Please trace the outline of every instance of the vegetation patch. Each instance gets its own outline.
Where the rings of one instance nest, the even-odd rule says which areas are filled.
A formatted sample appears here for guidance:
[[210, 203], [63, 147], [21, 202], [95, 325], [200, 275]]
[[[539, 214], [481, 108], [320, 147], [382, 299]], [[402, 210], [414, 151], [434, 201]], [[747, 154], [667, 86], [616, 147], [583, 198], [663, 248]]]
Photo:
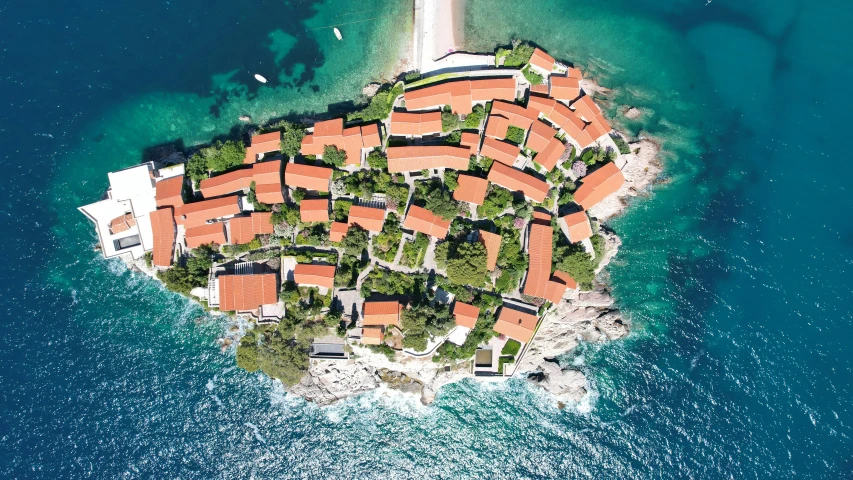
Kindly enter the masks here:
[[520, 70], [524, 76], [531, 85], [539, 85], [544, 83], [544, 77], [541, 75], [533, 71], [529, 65]]
[[347, 121], [354, 121], [358, 120], [366, 122], [383, 119], [389, 116], [396, 98], [403, 94], [404, 90], [402, 82], [399, 82], [392, 87], [384, 86], [371, 98], [367, 106], [360, 110], [347, 115]]
[[413, 241], [404, 243], [402, 255], [400, 262], [402, 265], [414, 268], [421, 268], [429, 243], [429, 237], [423, 233], [417, 232]]
[[521, 129], [521, 128], [510, 125], [508, 128], [506, 136], [506, 140], [517, 145], [524, 144], [525, 130]]
[[402, 237], [402, 232], [400, 225], [399, 217], [393, 213], [389, 213], [386, 218], [382, 230], [373, 240], [373, 255], [381, 260], [388, 262], [393, 262], [399, 247], [399, 244]]
[[245, 148], [242, 142], [229, 140], [223, 143], [218, 141], [210, 146], [201, 149], [189, 158], [186, 167], [186, 173], [196, 184], [213, 173], [222, 172], [236, 167], [242, 165], [245, 157]]

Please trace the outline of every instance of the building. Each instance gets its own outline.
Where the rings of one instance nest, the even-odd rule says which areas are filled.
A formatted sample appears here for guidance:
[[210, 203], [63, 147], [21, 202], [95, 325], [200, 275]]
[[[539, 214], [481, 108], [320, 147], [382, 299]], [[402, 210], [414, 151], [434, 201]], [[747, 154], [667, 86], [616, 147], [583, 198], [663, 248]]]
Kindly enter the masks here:
[[493, 101], [490, 116], [495, 115], [507, 118], [510, 125], [526, 130], [530, 128], [532, 122], [538, 118], [538, 112], [534, 110], [523, 107], [514, 103], [502, 101]]
[[330, 241], [338, 243], [342, 241], [345, 236], [347, 232], [349, 227], [348, 223], [342, 222], [332, 222], [330, 229]]
[[[549, 86], [548, 95], [554, 99], [567, 103], [573, 101], [581, 95], [580, 78], [565, 76], [559, 76], [551, 75], [549, 81]], [[571, 70], [578, 71], [577, 69], [569, 69]]]
[[552, 71], [555, 65], [555, 59], [537, 47], [534, 51], [529, 61], [529, 65], [535, 67], [548, 75]]
[[254, 181], [253, 168], [244, 168], [201, 180], [200, 185], [200, 190], [204, 198], [212, 198], [230, 194], [235, 192], [248, 190], [252, 182]]
[[451, 222], [436, 215], [430, 211], [415, 205], [411, 205], [403, 223], [403, 228], [426, 234], [435, 238], [442, 239], [446, 237]]
[[[218, 308], [223, 311], [250, 312], [257, 311], [264, 305], [270, 305], [278, 303], [278, 284], [276, 275], [269, 273], [259, 274], [251, 273], [226, 274], [220, 275], [216, 278], [218, 288]], [[251, 267], [245, 267], [251, 272]]]
[[272, 212], [253, 212], [247, 216], [235, 217], [229, 220], [230, 238], [231, 243], [237, 245], [246, 244], [254, 240], [257, 235], [274, 233], [274, 226], [271, 224]]
[[577, 243], [587, 239], [593, 235], [589, 219], [586, 212], [581, 211], [561, 217], [558, 222], [563, 232], [571, 243]]
[[475, 327], [479, 314], [479, 308], [469, 304], [457, 301], [454, 305], [453, 312], [455, 318], [456, 326], [448, 335], [447, 340], [459, 346], [463, 345], [470, 331]]
[[513, 166], [520, 152], [520, 147], [514, 144], [490, 137], [484, 139], [480, 152], [480, 156], [490, 158], [505, 165]]
[[347, 224], [348, 226], [357, 225], [367, 231], [376, 233], [381, 232], [384, 224], [385, 216], [385, 209], [353, 205], [349, 209]]
[[525, 147], [536, 152], [541, 152], [545, 150], [551, 139], [553, 139], [557, 133], [557, 131], [538, 119], [537, 121], [533, 122], [530, 131]]
[[488, 186], [488, 180], [483, 178], [477, 177], [470, 175], [460, 174], [457, 179], [458, 185], [453, 194], [453, 199], [466, 202], [476, 205], [482, 205], [486, 197]]
[[362, 332], [361, 343], [367, 345], [379, 345], [383, 344], [384, 340], [384, 327], [380, 326], [367, 326], [362, 328]]
[[185, 241], [188, 248], [197, 248], [202, 245], [209, 244], [224, 245], [228, 243], [226, 233], [226, 222], [216, 222], [187, 228], [185, 234]]
[[487, 269], [493, 272], [496, 268], [496, 264], [499, 254], [502, 241], [502, 236], [494, 233], [483, 230], [479, 230], [478, 239], [485, 247], [487, 254]]
[[378, 125], [372, 124], [344, 128], [344, 120], [340, 118], [314, 123], [313, 132], [304, 137], [301, 144], [301, 151], [303, 155], [313, 155], [322, 157], [326, 146], [333, 146], [338, 149], [346, 151], [346, 165], [361, 165], [363, 150], [379, 147], [382, 143]]
[[313, 286], [320, 287], [324, 289], [330, 289], [334, 288], [334, 280], [336, 267], [332, 265], [302, 264], [297, 264], [294, 270], [294, 280], [297, 285], [302, 286]]
[[330, 168], [313, 166], [309, 165], [292, 163], [287, 163], [285, 169], [285, 186], [292, 188], [302, 188], [310, 191], [329, 192], [333, 170]]
[[246, 192], [250, 189], [252, 183], [255, 183], [255, 192], [259, 202], [267, 204], [284, 203], [281, 185], [281, 159], [253, 164], [254, 165], [202, 180], [200, 184], [200, 191], [205, 198], [212, 198], [241, 191]]
[[365, 327], [370, 326], [400, 326], [401, 313], [404, 307], [397, 301], [365, 301], [363, 305], [362, 323]]
[[302, 222], [329, 222], [329, 198], [322, 198], [320, 199], [303, 199], [300, 203], [300, 216]]
[[551, 275], [551, 270], [553, 251], [553, 232], [548, 215], [538, 214], [540, 218], [536, 218], [530, 223], [528, 241], [529, 268], [524, 283], [522, 294], [546, 299], [554, 303], [559, 303], [567, 288], [567, 282], [563, 279], [566, 277], [571, 278], [565, 273]]
[[610, 195], [618, 191], [625, 182], [625, 179], [620, 169], [613, 162], [609, 162], [597, 170], [583, 177], [581, 186], [577, 190], [574, 195], [574, 201], [580, 205], [586, 210], [590, 209]]
[[187, 228], [203, 225], [213, 220], [223, 218], [232, 217], [242, 212], [242, 202], [240, 197], [235, 195], [225, 197], [215, 198], [187, 204], [175, 210], [175, 220], [178, 225], [182, 225]]
[[509, 119], [501, 115], [490, 114], [487, 120], [485, 132], [485, 136], [500, 139], [505, 139], [507, 134], [509, 125]]
[[174, 219], [173, 207], [165, 207], [154, 211], [149, 214], [152, 228], [152, 235], [153, 239], [152, 250], [152, 262], [153, 266], [163, 268], [171, 266], [173, 260], [176, 237], [176, 225]]
[[410, 146], [388, 147], [386, 151], [388, 163], [388, 172], [393, 173], [420, 171], [426, 169], [436, 169], [449, 168], [457, 170], [467, 170], [470, 159], [470, 148], [438, 145], [436, 146]]
[[470, 155], [474, 156], [478, 154], [480, 143], [480, 137], [479, 133], [466, 132], [462, 132], [460, 142], [460, 146], [464, 147], [468, 147], [470, 150]]
[[156, 182], [155, 189], [155, 198], [157, 208], [166, 207], [179, 207], [184, 204], [183, 195], [183, 188], [185, 183], [183, 174]]
[[534, 161], [543, 167], [546, 171], [550, 171], [554, 169], [568, 148], [556, 137], [552, 137], [548, 141], [547, 145], [534, 157]]
[[442, 131], [442, 125], [441, 112], [437, 111], [422, 113], [405, 112], [393, 111], [390, 117], [390, 135], [419, 137], [443, 132]]
[[497, 99], [515, 101], [517, 88], [514, 76], [489, 79], [473, 79], [455, 80], [406, 91], [404, 95], [407, 110], [421, 110], [439, 108], [449, 104], [454, 113], [465, 115], [471, 113], [474, 103], [482, 103]]
[[509, 308], [505, 304], [501, 309], [494, 327], [494, 331], [523, 343], [529, 343], [532, 338], [538, 323], [538, 317], [533, 314]]
[[254, 135], [251, 140], [251, 145], [246, 148], [246, 153], [243, 164], [251, 164], [257, 162], [264, 154], [272, 152], [280, 153], [281, 145], [281, 131], [276, 131], [263, 134]]
[[497, 162], [493, 163], [488, 176], [488, 180], [493, 183], [513, 192], [520, 191], [529, 199], [537, 203], [543, 202], [549, 191], [549, 187], [547, 183], [537, 178], [508, 166]]

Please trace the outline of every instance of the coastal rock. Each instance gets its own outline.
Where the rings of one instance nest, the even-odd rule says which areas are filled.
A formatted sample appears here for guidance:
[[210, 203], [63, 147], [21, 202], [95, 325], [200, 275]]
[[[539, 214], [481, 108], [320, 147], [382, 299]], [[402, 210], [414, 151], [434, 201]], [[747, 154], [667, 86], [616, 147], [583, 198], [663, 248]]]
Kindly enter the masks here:
[[624, 117], [628, 119], [633, 120], [637, 119], [643, 116], [645, 112], [641, 109], [636, 107], [628, 106], [626, 105], [621, 108], [620, 112]]
[[375, 369], [370, 368], [352, 361], [330, 360], [312, 360], [307, 373], [300, 382], [289, 389], [290, 393], [321, 405], [328, 405], [347, 397], [360, 394], [374, 389], [379, 386], [379, 380], [375, 374]]
[[637, 142], [630, 143], [631, 153], [622, 155], [622, 159], [626, 162], [622, 170], [626, 182], [615, 194], [610, 196], [589, 210], [590, 215], [600, 221], [621, 213], [628, 204], [629, 199], [642, 193], [658, 178], [662, 170], [658, 157], [661, 148], [650, 139], [644, 139]]
[[362, 90], [362, 94], [368, 97], [373, 97], [378, 91], [381, 87], [381, 84], [374, 82], [375, 83], [370, 83], [365, 86]]
[[246, 115], [241, 115], [239, 118], [240, 121], [246, 123], [250, 123], [252, 122], [252, 118], [250, 116]]
[[553, 395], [558, 402], [569, 402], [576, 403], [581, 401], [587, 394], [587, 381], [582, 372], [570, 369], [561, 369], [558, 364], [551, 362], [547, 362], [541, 366], [543, 367], [529, 374], [527, 379], [532, 383], [544, 389]]

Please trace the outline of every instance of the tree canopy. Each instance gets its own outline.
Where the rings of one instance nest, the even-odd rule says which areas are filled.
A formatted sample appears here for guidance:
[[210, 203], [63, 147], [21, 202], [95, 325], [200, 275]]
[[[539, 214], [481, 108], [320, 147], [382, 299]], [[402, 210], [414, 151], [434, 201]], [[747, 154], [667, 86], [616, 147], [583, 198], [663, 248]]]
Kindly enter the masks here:
[[455, 249], [451, 248], [448, 254], [446, 263], [448, 279], [454, 284], [478, 287], [482, 286], [485, 281], [487, 269], [487, 253], [485, 247], [480, 243], [463, 242], [457, 245]]
[[347, 154], [345, 150], [340, 150], [332, 145], [326, 145], [324, 148], [322, 161], [327, 164], [338, 167], [343, 167], [345, 164], [347, 158]]
[[447, 334], [455, 323], [448, 307], [440, 304], [431, 305], [423, 304], [402, 311], [402, 320], [401, 325], [404, 336], [403, 347], [421, 351], [426, 350], [429, 338], [433, 336], [441, 336]]

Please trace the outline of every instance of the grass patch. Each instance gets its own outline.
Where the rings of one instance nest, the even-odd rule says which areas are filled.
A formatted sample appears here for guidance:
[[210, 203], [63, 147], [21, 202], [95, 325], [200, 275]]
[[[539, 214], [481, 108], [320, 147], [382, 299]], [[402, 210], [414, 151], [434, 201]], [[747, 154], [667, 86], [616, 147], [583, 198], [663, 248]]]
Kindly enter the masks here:
[[520, 342], [513, 339], [509, 339], [506, 343], [501, 351], [501, 355], [513, 356], [517, 355], [519, 351], [521, 346]]

